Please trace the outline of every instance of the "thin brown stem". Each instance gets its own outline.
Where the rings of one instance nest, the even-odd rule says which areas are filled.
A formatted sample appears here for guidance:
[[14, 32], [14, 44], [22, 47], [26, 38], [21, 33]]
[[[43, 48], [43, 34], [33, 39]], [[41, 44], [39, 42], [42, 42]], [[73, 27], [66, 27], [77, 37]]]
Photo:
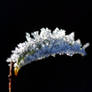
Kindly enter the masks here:
[[11, 62], [9, 68], [9, 73], [8, 77], [9, 79], [9, 92], [12, 92], [12, 72], [13, 66], [13, 62]]

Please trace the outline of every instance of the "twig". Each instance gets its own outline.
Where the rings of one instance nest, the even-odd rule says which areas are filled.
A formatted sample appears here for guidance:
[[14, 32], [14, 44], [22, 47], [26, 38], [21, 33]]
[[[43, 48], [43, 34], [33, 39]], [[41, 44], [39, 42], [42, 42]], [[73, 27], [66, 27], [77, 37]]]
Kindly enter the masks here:
[[9, 68], [9, 73], [8, 77], [9, 79], [9, 92], [12, 92], [12, 72], [13, 66], [13, 62], [11, 62]]

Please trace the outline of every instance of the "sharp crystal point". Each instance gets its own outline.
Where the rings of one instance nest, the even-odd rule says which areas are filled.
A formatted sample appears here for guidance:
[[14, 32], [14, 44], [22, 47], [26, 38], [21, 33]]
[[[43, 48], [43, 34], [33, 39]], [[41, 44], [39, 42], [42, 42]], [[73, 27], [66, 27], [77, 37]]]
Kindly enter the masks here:
[[73, 31], [70, 35], [69, 33], [69, 39], [73, 41], [74, 41], [74, 33]]
[[90, 46], [90, 43], [86, 43], [83, 47], [85, 49]]
[[30, 43], [31, 39], [30, 34], [26, 32], [26, 37], [27, 41], [29, 41]]
[[34, 32], [30, 34], [35, 38], [37, 38], [39, 34], [38, 35], [38, 31]]
[[81, 43], [80, 39], [77, 39], [75, 42], [81, 45]]

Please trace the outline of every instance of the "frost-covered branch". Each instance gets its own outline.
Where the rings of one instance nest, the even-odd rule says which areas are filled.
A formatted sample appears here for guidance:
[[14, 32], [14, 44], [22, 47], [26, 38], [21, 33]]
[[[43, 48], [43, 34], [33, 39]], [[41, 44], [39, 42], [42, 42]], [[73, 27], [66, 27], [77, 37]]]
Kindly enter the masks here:
[[66, 35], [65, 34], [65, 30], [60, 29], [56, 28], [51, 34], [51, 30], [50, 30], [47, 28], [42, 28], [40, 33], [40, 35], [38, 31], [31, 33], [31, 35], [35, 38], [31, 38], [29, 33], [26, 33], [26, 39], [28, 40], [22, 43], [19, 43], [17, 47], [12, 52], [12, 53], [11, 57], [7, 59], [7, 62], [11, 63], [9, 62], [13, 61], [14, 63], [14, 68], [15, 72], [19, 72], [17, 71], [23, 66], [27, 64], [37, 60], [42, 59], [51, 55], [52, 56], [56, 56], [54, 55], [58, 54], [62, 55], [65, 54], [69, 56], [73, 56], [75, 54], [79, 54], [83, 56], [86, 55], [85, 49], [89, 46], [89, 43], [86, 43], [83, 47], [80, 40], [79, 39], [75, 41], [74, 38], [74, 32], [70, 33], [72, 34]]

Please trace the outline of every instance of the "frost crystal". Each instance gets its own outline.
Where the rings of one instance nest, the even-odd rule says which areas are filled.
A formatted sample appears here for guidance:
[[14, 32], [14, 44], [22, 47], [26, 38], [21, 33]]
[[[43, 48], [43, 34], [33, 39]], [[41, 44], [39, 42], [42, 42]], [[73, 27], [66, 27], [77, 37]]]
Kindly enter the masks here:
[[31, 33], [31, 35], [35, 38], [31, 38], [29, 33], [26, 33], [26, 39], [28, 40], [22, 43], [19, 43], [17, 47], [12, 52], [12, 53], [11, 57], [7, 59], [7, 62], [14, 62], [14, 66], [15, 70], [16, 68], [20, 69], [23, 66], [27, 64], [37, 60], [42, 59], [51, 55], [51, 56], [55, 57], [56, 54], [62, 55], [65, 54], [69, 56], [73, 56], [75, 54], [81, 54], [82, 56], [86, 55], [85, 49], [89, 46], [89, 43], [87, 43], [82, 47], [81, 41], [79, 39], [75, 41], [74, 40], [74, 32], [70, 33], [72, 34], [66, 35], [65, 34], [65, 30], [60, 29], [60, 31], [57, 27], [51, 34], [51, 30], [50, 30], [47, 28], [42, 28], [40, 33], [39, 35], [38, 31]]

